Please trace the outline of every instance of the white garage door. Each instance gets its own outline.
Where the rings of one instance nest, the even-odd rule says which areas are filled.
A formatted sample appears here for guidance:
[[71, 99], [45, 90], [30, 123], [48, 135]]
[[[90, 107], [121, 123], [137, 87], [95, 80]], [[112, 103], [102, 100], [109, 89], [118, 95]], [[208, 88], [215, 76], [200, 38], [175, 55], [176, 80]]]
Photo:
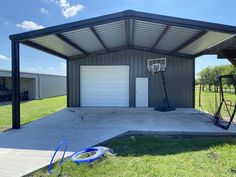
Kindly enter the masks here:
[[129, 107], [129, 66], [80, 66], [80, 90], [81, 106], [116, 106]]

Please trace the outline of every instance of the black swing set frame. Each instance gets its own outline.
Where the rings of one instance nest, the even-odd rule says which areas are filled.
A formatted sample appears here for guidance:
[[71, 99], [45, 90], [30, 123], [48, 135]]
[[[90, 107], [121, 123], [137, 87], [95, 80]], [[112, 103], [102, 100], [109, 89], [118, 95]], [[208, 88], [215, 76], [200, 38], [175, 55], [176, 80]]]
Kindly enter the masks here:
[[[231, 79], [233, 81], [234, 87], [236, 84], [236, 75], [222, 75], [218, 77], [219, 86], [220, 90], [220, 97], [221, 99], [220, 104], [214, 116], [214, 121], [213, 121], [215, 125], [219, 127], [228, 130], [230, 126], [233, 121], [234, 118], [236, 113], [236, 99], [234, 105], [232, 103], [228, 104], [227, 101], [224, 96], [224, 92], [223, 88], [222, 79]], [[222, 119], [221, 112], [224, 104], [226, 109], [226, 110], [229, 116], [229, 122], [226, 121]], [[229, 107], [233, 107], [233, 111], [231, 114]]]

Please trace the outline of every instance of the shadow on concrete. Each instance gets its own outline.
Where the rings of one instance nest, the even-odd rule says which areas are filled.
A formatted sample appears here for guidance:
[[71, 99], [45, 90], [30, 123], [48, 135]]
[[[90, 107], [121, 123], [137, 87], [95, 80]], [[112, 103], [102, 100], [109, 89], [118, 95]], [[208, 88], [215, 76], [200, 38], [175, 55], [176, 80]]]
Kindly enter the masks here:
[[[189, 136], [170, 136], [148, 135], [126, 135], [103, 143], [100, 144], [100, 145], [109, 147], [113, 149], [115, 153], [119, 156], [123, 156], [125, 157], [130, 156], [134, 156], [138, 157], [139, 156], [150, 155], [154, 156], [159, 155], [172, 155], [187, 152], [206, 150], [210, 148], [210, 147], [219, 146], [226, 144], [236, 145], [236, 137], [211, 137]], [[210, 155], [214, 158], [217, 158], [217, 153], [216, 155], [213, 151]]]

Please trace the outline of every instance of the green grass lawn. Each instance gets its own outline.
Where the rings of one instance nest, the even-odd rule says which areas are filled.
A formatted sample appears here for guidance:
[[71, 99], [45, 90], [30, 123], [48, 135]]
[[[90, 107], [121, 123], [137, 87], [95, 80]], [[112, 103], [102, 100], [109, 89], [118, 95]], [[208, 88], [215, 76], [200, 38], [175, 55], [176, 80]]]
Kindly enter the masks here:
[[[72, 162], [68, 162], [61, 167], [55, 167], [55, 172], [54, 176], [83, 177], [89, 177], [93, 176], [100, 177], [136, 177], [140, 176], [150, 177], [159, 176], [172, 177], [176, 176], [183, 177], [197, 177], [201, 176], [210, 177], [224, 177], [236, 176], [236, 139], [231, 137], [183, 137], [165, 137], [144, 135], [128, 136], [128, 135], [101, 145], [110, 147], [117, 153], [117, 157], [109, 157], [100, 161], [96, 162], [92, 166], [82, 165], [77, 165]], [[50, 176], [45, 168], [30, 175], [36, 177]]]
[[[199, 90], [197, 89], [195, 89], [195, 108], [200, 110], [208, 112], [212, 114], [214, 111], [215, 113], [218, 107], [220, 102], [219, 103], [220, 97], [219, 99], [219, 94], [218, 92], [216, 96], [214, 92], [205, 91], [201, 93], [201, 107], [199, 107]], [[233, 105], [236, 99], [236, 95], [233, 93], [224, 93], [224, 96], [226, 100], [230, 100]], [[227, 111], [226, 113], [226, 108], [223, 108], [222, 110], [223, 116], [228, 116]], [[233, 111], [233, 109], [231, 106], [231, 111]], [[217, 99], [217, 103], [216, 101]]]
[[[21, 104], [21, 125], [43, 117], [49, 115], [66, 107], [66, 96], [60, 96], [58, 97], [48, 98], [40, 100], [35, 100], [22, 103]], [[11, 104], [7, 104], [9, 105], [1, 105], [0, 108], [0, 131], [5, 130], [11, 128], [12, 120], [12, 108]]]

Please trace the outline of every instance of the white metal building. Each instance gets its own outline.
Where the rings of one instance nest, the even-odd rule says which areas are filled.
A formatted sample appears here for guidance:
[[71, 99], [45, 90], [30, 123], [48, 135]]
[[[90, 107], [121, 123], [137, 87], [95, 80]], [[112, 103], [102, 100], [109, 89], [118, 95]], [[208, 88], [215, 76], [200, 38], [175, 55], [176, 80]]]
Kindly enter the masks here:
[[[28, 91], [30, 100], [36, 99], [40, 99], [57, 96], [62, 95], [66, 95], [66, 76], [56, 75], [43, 74], [35, 73], [21, 72], [20, 75], [20, 90], [21, 92], [26, 91]], [[12, 87], [11, 71], [7, 70], [0, 70], [0, 84], [4, 84], [6, 88], [11, 89]]]

